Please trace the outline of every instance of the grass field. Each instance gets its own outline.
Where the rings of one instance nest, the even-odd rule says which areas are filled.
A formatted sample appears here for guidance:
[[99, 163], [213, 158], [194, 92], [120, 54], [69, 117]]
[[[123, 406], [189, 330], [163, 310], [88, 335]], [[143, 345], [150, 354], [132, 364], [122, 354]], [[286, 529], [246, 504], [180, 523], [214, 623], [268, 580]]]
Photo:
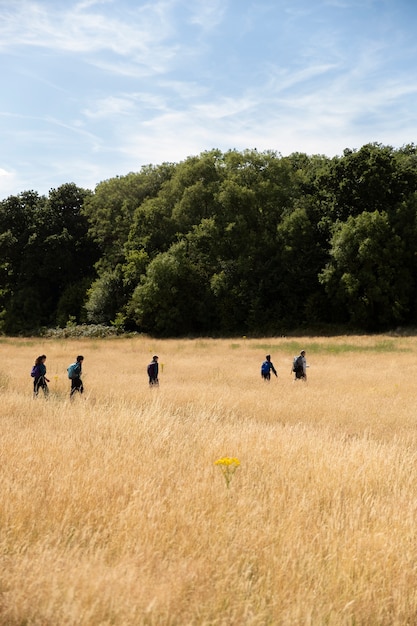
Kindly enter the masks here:
[[[153, 340], [147, 337], [79, 340], [0, 339], [0, 624], [10, 626], [270, 626], [327, 625], [400, 626], [417, 624], [417, 447], [416, 406], [417, 338], [386, 336], [213, 340]], [[33, 399], [30, 370], [36, 356], [45, 352], [51, 397]], [[78, 354], [83, 354], [85, 394], [70, 402], [66, 368]], [[304, 348], [308, 356], [308, 383], [294, 382], [290, 371], [293, 356]], [[160, 388], [149, 389], [145, 368], [153, 353], [160, 356]], [[228, 487], [216, 459], [233, 456], [241, 462]], [[280, 376], [265, 384], [260, 377], [260, 364], [268, 352]]]

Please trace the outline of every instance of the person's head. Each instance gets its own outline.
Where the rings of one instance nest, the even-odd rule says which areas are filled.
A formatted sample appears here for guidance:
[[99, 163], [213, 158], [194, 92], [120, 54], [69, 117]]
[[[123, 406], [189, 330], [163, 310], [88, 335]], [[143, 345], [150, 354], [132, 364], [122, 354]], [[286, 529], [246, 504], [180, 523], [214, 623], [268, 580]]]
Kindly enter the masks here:
[[156, 355], [153, 356], [153, 361], [157, 361], [158, 360], [158, 356]]
[[266, 360], [269, 361], [270, 361], [271, 357], [272, 356], [268, 354], [267, 356], [266, 354]]
[[82, 362], [84, 359], [85, 358], [81, 355], [80, 355], [76, 357], [76, 361], [78, 362]]
[[305, 354], [305, 350], [303, 350], [300, 352], [301, 356], [303, 356], [304, 358]]
[[37, 357], [35, 361], [35, 365], [39, 365], [43, 363], [46, 358], [46, 356], [45, 355], [41, 355]]

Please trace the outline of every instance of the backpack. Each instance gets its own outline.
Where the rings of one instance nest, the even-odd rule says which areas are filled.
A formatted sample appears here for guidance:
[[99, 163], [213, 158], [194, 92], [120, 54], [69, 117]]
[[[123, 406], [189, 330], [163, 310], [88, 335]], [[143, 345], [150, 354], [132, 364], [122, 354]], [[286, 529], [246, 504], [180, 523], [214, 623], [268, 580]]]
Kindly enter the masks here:
[[262, 364], [261, 369], [261, 374], [264, 375], [269, 373], [271, 368], [270, 369], [270, 364], [268, 361], [264, 361]]
[[293, 366], [292, 371], [296, 373], [297, 372], [299, 372], [304, 369], [303, 368], [302, 358], [301, 355], [299, 356], [294, 357], [293, 362]]
[[68, 376], [69, 379], [74, 379], [79, 377], [79, 363], [76, 362], [72, 364], [67, 368]]
[[40, 377], [41, 374], [39, 365], [34, 365], [32, 368], [31, 373], [31, 377], [35, 378]]
[[147, 367], [147, 373], [150, 378], [154, 378], [156, 374], [156, 370], [155, 366], [156, 364], [155, 362], [151, 362]]

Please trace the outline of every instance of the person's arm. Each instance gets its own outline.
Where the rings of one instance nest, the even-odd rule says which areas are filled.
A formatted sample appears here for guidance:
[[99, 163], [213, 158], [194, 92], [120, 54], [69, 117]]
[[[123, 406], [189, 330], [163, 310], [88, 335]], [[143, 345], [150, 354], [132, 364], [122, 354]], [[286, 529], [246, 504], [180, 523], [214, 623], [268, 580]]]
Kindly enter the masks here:
[[278, 377], [277, 372], [275, 368], [271, 362], [271, 368], [276, 377]]

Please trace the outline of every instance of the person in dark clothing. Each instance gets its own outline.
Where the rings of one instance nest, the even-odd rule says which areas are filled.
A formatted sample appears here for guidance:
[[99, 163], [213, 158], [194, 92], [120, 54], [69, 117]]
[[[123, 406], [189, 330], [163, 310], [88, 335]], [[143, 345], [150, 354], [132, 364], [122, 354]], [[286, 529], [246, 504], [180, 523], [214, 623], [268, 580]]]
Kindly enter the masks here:
[[305, 350], [302, 350], [299, 356], [295, 357], [294, 358], [292, 371], [294, 374], [294, 380], [303, 380], [305, 383], [307, 380], [307, 374], [306, 370], [307, 366], [306, 359], [306, 354]]
[[31, 374], [34, 379], [33, 385], [33, 389], [34, 397], [38, 397], [39, 389], [42, 389], [46, 398], [49, 394], [48, 384], [49, 380], [46, 376], [46, 368], [45, 363], [46, 359], [46, 355], [40, 355], [35, 361]]
[[67, 369], [71, 369], [71, 383], [70, 398], [73, 398], [74, 394], [78, 391], [81, 395], [84, 391], [83, 383], [81, 378], [82, 370], [82, 365], [84, 358], [81, 354], [76, 358], [76, 362]]
[[154, 355], [150, 364], [148, 365], [147, 370], [148, 375], [149, 379], [149, 386], [159, 386], [158, 372], [159, 374], [158, 356]]
[[266, 381], [270, 381], [271, 375], [271, 371], [273, 372], [276, 377], [277, 377], [277, 372], [272, 362], [271, 361], [271, 357], [270, 355], [266, 355], [265, 360], [262, 364], [261, 369], [261, 375], [262, 379]]

